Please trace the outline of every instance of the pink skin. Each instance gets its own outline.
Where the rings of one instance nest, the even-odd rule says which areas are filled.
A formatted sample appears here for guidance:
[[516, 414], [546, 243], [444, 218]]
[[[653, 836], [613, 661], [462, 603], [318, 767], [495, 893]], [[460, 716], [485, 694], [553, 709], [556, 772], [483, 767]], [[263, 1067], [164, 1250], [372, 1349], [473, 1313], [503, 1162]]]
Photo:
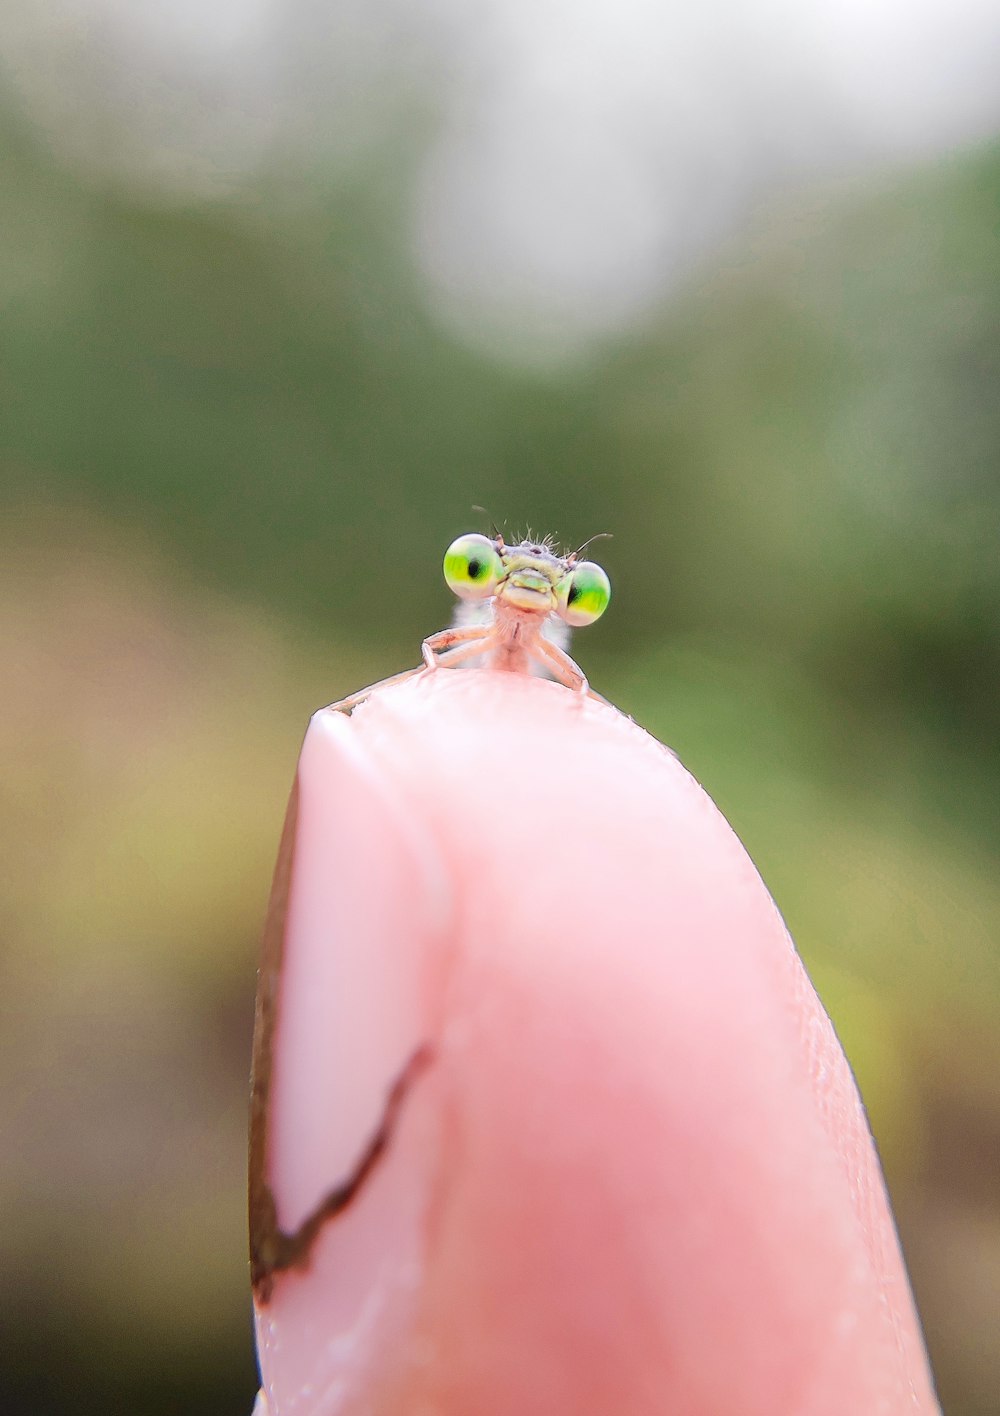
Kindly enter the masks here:
[[300, 801], [274, 1067], [268, 1168], [283, 1226], [294, 1226], [323, 1193], [345, 1178], [379, 1125], [387, 1092], [421, 1042], [433, 1056], [410, 1086], [386, 1151], [350, 1205], [323, 1228], [307, 1269], [279, 1273], [270, 1303], [257, 1309], [260, 1363], [271, 1416], [564, 1416], [837, 1416], [939, 1411], [876, 1156], [849, 1068], [768, 893], [728, 825], [674, 756], [612, 708], [529, 676], [477, 670], [427, 673], [377, 692], [350, 717], [324, 710], [312, 719], [299, 767]]

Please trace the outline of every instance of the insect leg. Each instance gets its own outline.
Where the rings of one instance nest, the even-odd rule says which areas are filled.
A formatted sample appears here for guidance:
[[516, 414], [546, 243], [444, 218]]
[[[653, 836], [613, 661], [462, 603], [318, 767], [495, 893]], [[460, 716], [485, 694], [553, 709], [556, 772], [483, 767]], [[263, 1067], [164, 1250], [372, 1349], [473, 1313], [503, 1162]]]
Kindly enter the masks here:
[[443, 652], [457, 646], [475, 646], [474, 652], [463, 654], [463, 658], [472, 657], [483, 650], [492, 633], [491, 626], [474, 626], [464, 628], [452, 628], [440, 631], [428, 637], [423, 643], [422, 652], [425, 665], [429, 669], [452, 664], [455, 656], [450, 654], [443, 658], [438, 658]]
[[447, 651], [442, 655], [436, 657], [436, 667], [443, 668], [457, 668], [463, 664], [480, 657], [489, 650], [488, 639], [480, 641], [471, 641]]
[[442, 666], [453, 667], [456, 656], [455, 652], [440, 654], [458, 645], [463, 660], [482, 653], [491, 632], [489, 627], [478, 626], [464, 629], [447, 629], [430, 636], [423, 644], [423, 664], [419, 666], [388, 677], [328, 706], [329, 710], [342, 712], [349, 716], [354, 709], [382, 688], [404, 681], [419, 673]]
[[388, 677], [372, 685], [328, 706], [328, 710], [342, 712], [349, 716], [353, 710], [377, 691], [390, 685], [401, 682], [423, 671], [425, 666], [421, 665]]
[[536, 657], [545, 661], [545, 665], [560, 683], [584, 696], [590, 693], [588, 681], [580, 668], [568, 654], [546, 638], [539, 636], [531, 648]]

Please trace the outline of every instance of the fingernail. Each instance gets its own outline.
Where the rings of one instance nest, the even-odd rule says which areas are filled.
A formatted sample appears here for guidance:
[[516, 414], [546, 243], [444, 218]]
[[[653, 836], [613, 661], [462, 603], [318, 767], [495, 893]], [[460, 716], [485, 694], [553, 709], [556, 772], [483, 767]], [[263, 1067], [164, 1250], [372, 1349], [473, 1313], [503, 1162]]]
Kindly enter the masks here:
[[367, 1374], [405, 1328], [415, 1303], [423, 1261], [424, 1216], [429, 1185], [428, 1107], [420, 1105], [439, 980], [437, 966], [448, 910], [446, 879], [432, 846], [400, 791], [362, 744], [357, 726], [342, 713], [323, 710], [312, 718], [301, 752], [269, 910], [259, 988], [255, 1037], [250, 1169], [252, 1247], [258, 1355], [271, 1416], [328, 1416], [349, 1409]]

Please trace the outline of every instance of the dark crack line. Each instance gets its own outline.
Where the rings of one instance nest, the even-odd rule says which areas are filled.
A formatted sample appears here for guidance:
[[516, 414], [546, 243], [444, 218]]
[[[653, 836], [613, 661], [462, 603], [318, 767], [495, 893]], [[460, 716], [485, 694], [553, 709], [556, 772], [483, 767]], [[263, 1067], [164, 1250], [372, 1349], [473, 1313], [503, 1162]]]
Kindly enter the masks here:
[[253, 1286], [259, 1303], [266, 1303], [270, 1299], [275, 1273], [290, 1269], [307, 1267], [312, 1246], [319, 1232], [327, 1222], [335, 1218], [353, 1202], [384, 1155], [397, 1127], [404, 1100], [419, 1075], [433, 1058], [430, 1044], [423, 1044], [415, 1051], [389, 1091], [379, 1125], [349, 1177], [326, 1195], [317, 1207], [292, 1234], [281, 1230], [277, 1223], [275, 1202], [270, 1186], [261, 1179], [257, 1194], [251, 1194], [251, 1270]]

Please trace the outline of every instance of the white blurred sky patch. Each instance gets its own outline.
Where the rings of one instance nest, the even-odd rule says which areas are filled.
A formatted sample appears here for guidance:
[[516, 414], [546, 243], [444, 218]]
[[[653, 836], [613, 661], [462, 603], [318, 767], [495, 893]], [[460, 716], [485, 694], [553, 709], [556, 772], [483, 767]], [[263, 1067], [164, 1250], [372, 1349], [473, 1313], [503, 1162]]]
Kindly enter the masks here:
[[412, 249], [428, 300], [441, 319], [471, 342], [543, 361], [571, 357], [643, 315], [720, 238], [728, 233], [765, 188], [885, 161], [914, 160], [983, 139], [1000, 129], [1000, 4], [987, 0], [676, 0], [237, 0], [164, 4], [148, 0], [52, 0], [44, 6], [9, 1], [0, 20], [1, 78], [65, 159], [188, 196], [238, 189], [276, 157], [313, 169], [318, 162], [353, 160], [408, 122], [417, 103], [437, 115], [412, 198]]
[[950, 147], [994, 132], [1000, 120], [1000, 7], [977, 0], [910, 0], [748, 0], [706, 0], [698, 6], [654, 0], [493, 0], [480, 7], [481, 25], [456, 25], [457, 83], [438, 142], [427, 156], [416, 219], [418, 257], [439, 303], [467, 338], [551, 357], [566, 355], [637, 317], [738, 221], [764, 186], [881, 160], [900, 160]]

